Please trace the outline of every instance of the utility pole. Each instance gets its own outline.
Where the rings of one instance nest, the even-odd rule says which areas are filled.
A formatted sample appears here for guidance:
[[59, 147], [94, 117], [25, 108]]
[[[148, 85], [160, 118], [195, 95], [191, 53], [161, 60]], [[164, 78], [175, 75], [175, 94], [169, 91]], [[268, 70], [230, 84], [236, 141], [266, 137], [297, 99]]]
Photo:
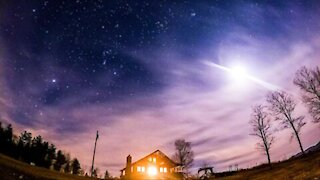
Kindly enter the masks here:
[[96, 144], [99, 137], [98, 130], [97, 132], [95, 142], [93, 156], [92, 164], [91, 171], [91, 177], [93, 177], [94, 167], [95, 152], [96, 150]]

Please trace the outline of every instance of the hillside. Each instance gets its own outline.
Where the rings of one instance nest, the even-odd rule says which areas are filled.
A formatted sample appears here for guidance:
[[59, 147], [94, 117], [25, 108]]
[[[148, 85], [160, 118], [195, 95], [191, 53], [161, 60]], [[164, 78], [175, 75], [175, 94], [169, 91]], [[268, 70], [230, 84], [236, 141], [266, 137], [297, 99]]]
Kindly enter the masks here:
[[[271, 164], [273, 165], [271, 170], [269, 166], [265, 165], [258, 166], [251, 169], [246, 170], [242, 170], [238, 172], [230, 172], [218, 173], [215, 175], [220, 177], [217, 179], [320, 179], [320, 149], [312, 148], [312, 151], [308, 151], [309, 153], [305, 156], [293, 157], [288, 160], [281, 162]], [[317, 145], [313, 147], [319, 147]]]
[[[236, 172], [230, 172], [216, 173], [216, 179], [283, 179], [320, 179], [320, 148], [314, 151], [310, 151], [306, 156], [294, 157], [288, 160], [281, 162], [272, 164], [272, 169], [269, 168], [269, 166], [263, 165], [249, 169]], [[83, 177], [60, 173], [50, 170], [43, 168], [32, 166], [28, 164], [21, 162], [0, 154], [0, 170], [1, 180], [10, 180], [21, 179], [30, 180], [37, 179], [46, 180], [52, 179], [67, 180], [88, 180], [92, 178], [87, 177]]]
[[0, 154], [0, 179], [3, 180], [17, 180], [15, 179], [31, 180], [35, 179], [48, 180], [56, 179], [63, 180], [87, 180], [92, 179], [87, 177], [83, 177], [67, 174], [65, 174], [54, 171], [47, 169], [34, 166], [18, 161], [4, 155]]

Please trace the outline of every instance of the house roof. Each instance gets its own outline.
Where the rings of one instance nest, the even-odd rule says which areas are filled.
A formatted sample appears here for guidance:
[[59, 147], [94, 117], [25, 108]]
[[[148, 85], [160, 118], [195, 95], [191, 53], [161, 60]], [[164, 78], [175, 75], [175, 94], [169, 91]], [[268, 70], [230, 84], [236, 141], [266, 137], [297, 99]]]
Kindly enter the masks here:
[[[172, 160], [166, 155], [161, 151], [159, 150], [157, 150], [140, 159], [131, 164], [132, 165], [133, 165], [139, 162], [140, 161], [141, 161], [156, 153], [160, 153], [163, 157], [167, 159], [173, 164], [178, 165], [177, 163]], [[122, 169], [119, 171], [124, 171], [126, 168], [126, 167]]]

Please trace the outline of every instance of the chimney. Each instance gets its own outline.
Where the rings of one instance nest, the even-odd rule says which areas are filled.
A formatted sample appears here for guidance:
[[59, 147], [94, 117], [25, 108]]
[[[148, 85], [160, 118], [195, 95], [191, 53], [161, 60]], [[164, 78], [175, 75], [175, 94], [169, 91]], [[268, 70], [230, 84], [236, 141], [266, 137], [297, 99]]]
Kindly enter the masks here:
[[126, 167], [125, 172], [125, 176], [130, 177], [131, 173], [131, 170], [132, 158], [129, 154], [127, 157]]

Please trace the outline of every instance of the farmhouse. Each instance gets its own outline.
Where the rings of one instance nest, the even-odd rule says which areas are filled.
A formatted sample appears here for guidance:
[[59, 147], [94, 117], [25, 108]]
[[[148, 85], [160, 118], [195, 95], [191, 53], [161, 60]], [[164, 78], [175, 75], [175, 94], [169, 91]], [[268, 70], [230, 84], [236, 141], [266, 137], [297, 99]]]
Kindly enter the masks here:
[[129, 155], [127, 158], [126, 167], [121, 170], [121, 176], [120, 174], [121, 179], [181, 179], [182, 175], [181, 170], [182, 168], [176, 163], [159, 150], [156, 150], [156, 151], [133, 163], [132, 162], [132, 157]]

